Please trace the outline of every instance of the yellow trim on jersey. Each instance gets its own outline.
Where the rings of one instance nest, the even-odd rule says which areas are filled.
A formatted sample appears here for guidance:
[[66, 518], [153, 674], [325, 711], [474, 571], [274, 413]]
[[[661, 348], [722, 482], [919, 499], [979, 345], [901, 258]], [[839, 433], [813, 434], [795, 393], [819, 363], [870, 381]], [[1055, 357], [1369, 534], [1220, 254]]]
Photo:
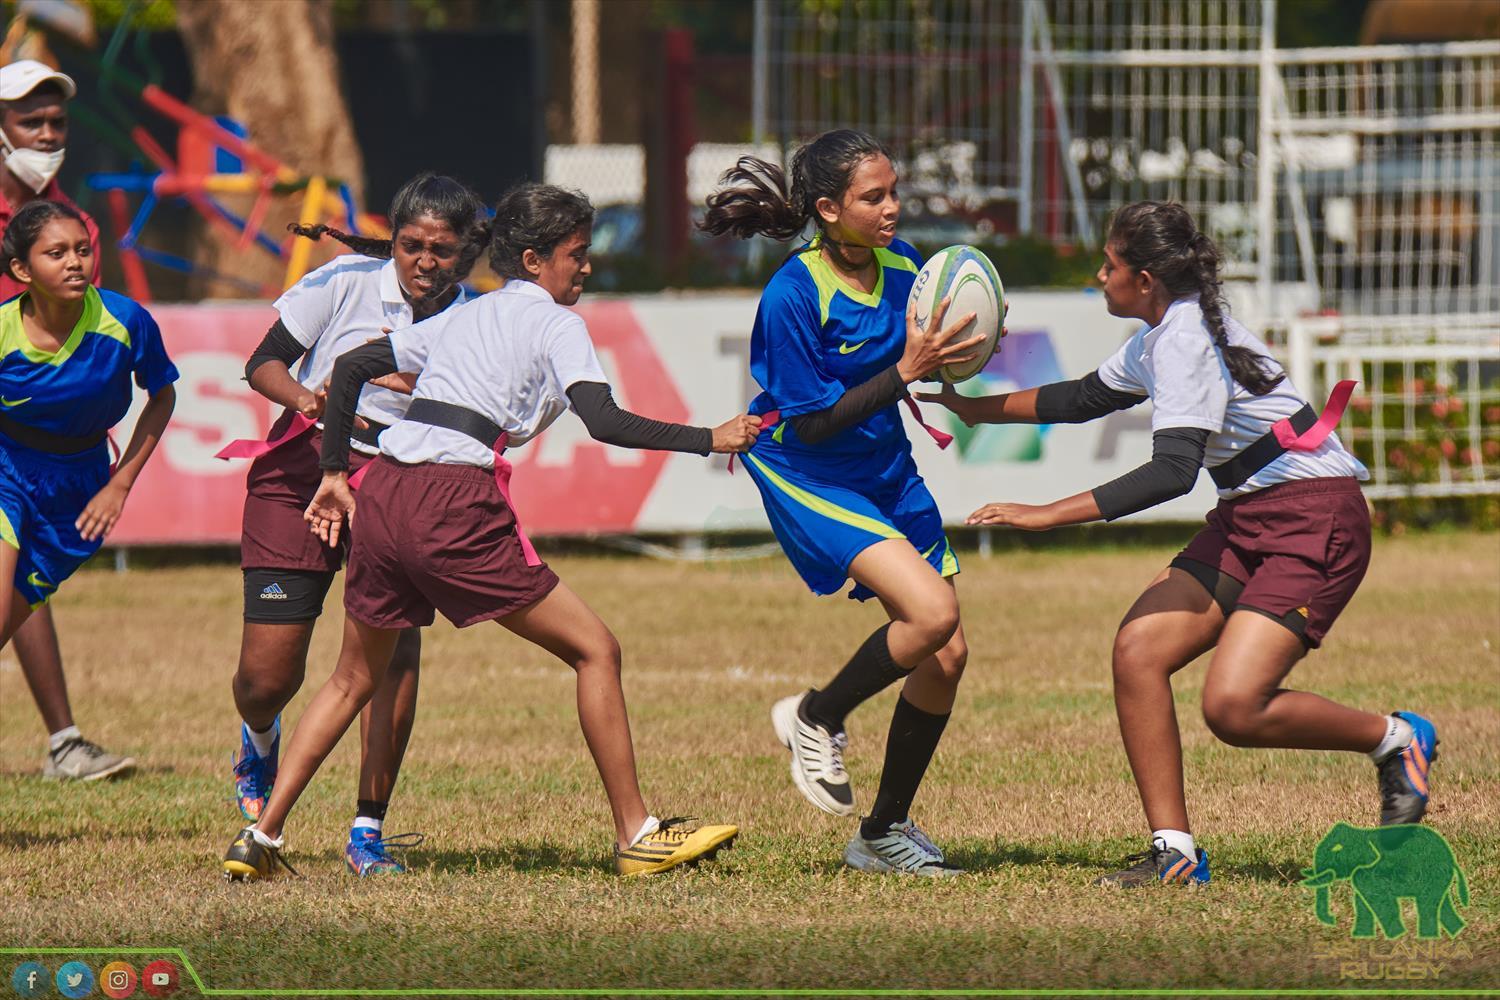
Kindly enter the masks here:
[[949, 543], [945, 536], [943, 540], [945, 548], [942, 559], [941, 576], [945, 578], [957, 575], [960, 571], [957, 559], [953, 552]]
[[908, 258], [887, 248], [874, 248], [874, 255], [880, 266], [875, 288], [867, 293], [851, 286], [842, 279], [821, 255], [816, 239], [808, 250], [797, 257], [807, 269], [818, 291], [821, 324], [826, 324], [830, 314], [831, 303], [835, 295], [841, 293], [855, 302], [868, 307], [877, 307], [881, 303], [884, 284], [884, 273], [886, 269], [891, 269], [917, 273], [918, 269], [915, 263]]
[[890, 268], [915, 273], [919, 270], [915, 262], [906, 257], [887, 248], [874, 248], [875, 257], [880, 261], [882, 268]]
[[120, 342], [128, 348], [131, 342], [127, 328], [104, 307], [97, 289], [90, 285], [85, 291], [83, 312], [65, 342], [55, 351], [45, 351], [35, 346], [26, 335], [22, 323], [21, 304], [27, 293], [22, 294], [0, 309], [0, 358], [16, 351], [32, 363], [61, 366], [74, 354], [86, 335], [92, 332]]
[[0, 540], [19, 551], [20, 547], [17, 534], [8, 516], [4, 510], [0, 508]]
[[770, 483], [793, 500], [812, 511], [833, 520], [877, 535], [888, 540], [905, 538], [904, 534], [884, 522], [848, 510], [810, 492], [794, 485], [778, 475], [750, 453], [745, 451], [743, 459], [764, 475]]

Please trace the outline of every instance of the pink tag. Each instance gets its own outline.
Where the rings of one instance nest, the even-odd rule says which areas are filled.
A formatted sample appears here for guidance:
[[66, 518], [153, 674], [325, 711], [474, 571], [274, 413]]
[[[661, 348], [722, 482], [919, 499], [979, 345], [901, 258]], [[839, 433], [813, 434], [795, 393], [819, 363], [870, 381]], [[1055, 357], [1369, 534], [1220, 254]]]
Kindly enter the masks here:
[[508, 439], [508, 432], [502, 432], [493, 447], [495, 477], [496, 485], [515, 519], [517, 536], [529, 567], [541, 566], [542, 562], [527, 534], [520, 525], [519, 516], [512, 501], [509, 489], [509, 484], [513, 471], [513, 465], [502, 456]]
[[920, 408], [915, 400], [909, 395], [905, 397], [905, 401], [912, 414], [917, 421], [928, 433], [941, 449], [946, 449], [954, 440], [953, 436], [930, 425], [923, 419]]
[[[775, 426], [781, 422], [779, 409], [765, 412], [759, 415], [761, 422], [759, 430], [763, 433], [774, 430]], [[727, 467], [729, 474], [733, 475], [736, 457], [736, 453], [730, 453]]]
[[357, 490], [368, 471], [373, 464], [375, 459], [371, 458], [372, 459], [348, 477], [347, 484], [351, 490]]
[[1336, 385], [1318, 421], [1304, 433], [1299, 436], [1287, 418], [1274, 423], [1272, 429], [1282, 447], [1291, 451], [1313, 451], [1324, 442], [1342, 417], [1354, 388], [1358, 383], [1354, 380], [1343, 380]]
[[273, 440], [249, 439], [240, 439], [232, 441], [213, 456], [225, 460], [243, 458], [257, 458], [281, 447], [304, 434], [315, 426], [315, 422], [300, 413], [296, 413], [293, 418], [289, 427], [283, 434]]

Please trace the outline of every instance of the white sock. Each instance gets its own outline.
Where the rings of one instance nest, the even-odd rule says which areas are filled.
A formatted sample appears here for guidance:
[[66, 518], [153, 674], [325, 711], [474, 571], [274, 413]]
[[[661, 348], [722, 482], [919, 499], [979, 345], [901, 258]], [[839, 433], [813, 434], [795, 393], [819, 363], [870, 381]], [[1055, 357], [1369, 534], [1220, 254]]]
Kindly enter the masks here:
[[627, 847], [633, 847], [648, 835], [654, 832], [660, 826], [660, 820], [652, 815], [648, 815], [642, 826], [630, 841]]
[[1153, 830], [1152, 837], [1153, 843], [1158, 840], [1162, 841], [1167, 849], [1176, 849], [1195, 864], [1199, 861], [1192, 833], [1169, 829]]
[[273, 744], [280, 731], [279, 716], [265, 732], [258, 732], [246, 723], [242, 724], [249, 736], [258, 756], [264, 758], [270, 754]]
[[81, 733], [77, 725], [71, 725], [49, 735], [49, 753], [55, 752], [65, 744], [68, 740], [81, 738]]
[[378, 818], [363, 815], [359, 815], [355, 819], [351, 827], [351, 831], [356, 828], [373, 828], [378, 834], [383, 829], [383, 820]]
[[252, 825], [248, 828], [257, 842], [263, 846], [280, 850], [284, 846], [285, 840], [284, 836], [279, 839], [273, 839], [268, 836]]
[[1369, 752], [1370, 759], [1378, 764], [1391, 754], [1408, 746], [1414, 737], [1414, 730], [1410, 723], [1394, 715], [1387, 717], [1388, 724], [1386, 734], [1376, 748]]

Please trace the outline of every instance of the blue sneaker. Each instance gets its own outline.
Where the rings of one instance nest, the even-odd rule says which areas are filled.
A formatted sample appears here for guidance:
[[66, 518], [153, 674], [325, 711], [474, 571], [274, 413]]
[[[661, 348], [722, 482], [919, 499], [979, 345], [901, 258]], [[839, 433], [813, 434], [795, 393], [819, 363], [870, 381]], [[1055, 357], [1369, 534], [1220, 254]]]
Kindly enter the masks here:
[[1094, 885], [1131, 888], [1158, 883], [1200, 885], [1209, 883], [1211, 879], [1208, 854], [1204, 849], [1198, 847], [1196, 863], [1176, 849], [1168, 849], [1163, 841], [1157, 837], [1148, 851], [1126, 857], [1127, 862], [1135, 862], [1122, 870], [1104, 875], [1094, 881]]
[[345, 853], [346, 862], [352, 873], [360, 877], [383, 874], [403, 874], [407, 869], [389, 853], [388, 848], [407, 848], [417, 846], [425, 839], [423, 834], [417, 833], [402, 834], [382, 839], [380, 831], [367, 827], [353, 827]]
[[271, 794], [278, 770], [280, 734], [278, 715], [277, 732], [269, 755], [265, 757], [258, 756], [248, 728], [242, 721], [242, 743], [239, 757], [233, 767], [236, 790], [236, 798], [243, 817], [252, 823], [258, 820], [265, 805]]
[[1395, 717], [1403, 719], [1412, 726], [1415, 735], [1407, 746], [1386, 756], [1377, 766], [1381, 805], [1380, 825], [1384, 826], [1419, 822], [1425, 813], [1430, 795], [1428, 775], [1431, 764], [1437, 759], [1439, 741], [1432, 723], [1415, 713], [1395, 712]]

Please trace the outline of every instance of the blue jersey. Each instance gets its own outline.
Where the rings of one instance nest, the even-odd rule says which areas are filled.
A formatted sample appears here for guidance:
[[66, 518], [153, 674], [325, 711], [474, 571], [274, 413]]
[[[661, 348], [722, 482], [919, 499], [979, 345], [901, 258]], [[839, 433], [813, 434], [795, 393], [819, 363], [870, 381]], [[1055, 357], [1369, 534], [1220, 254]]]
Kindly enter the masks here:
[[[848, 389], [867, 381], [899, 360], [906, 346], [905, 314], [908, 296], [923, 260], [914, 248], [900, 240], [874, 251], [880, 270], [874, 290], [866, 294], [847, 284], [821, 256], [815, 245], [796, 253], [772, 277], [761, 297], [752, 335], [750, 372], [763, 389], [748, 410], [755, 415], [778, 409], [783, 419], [830, 408]], [[799, 441], [790, 423], [784, 422], [756, 447], [782, 452], [801, 463], [823, 458], [842, 466], [850, 457], [910, 452], [899, 409], [893, 404], [813, 447]]]
[[0, 411], [11, 421], [64, 437], [91, 438], [100, 436], [124, 418], [132, 399], [132, 381], [150, 394], [177, 380], [179, 373], [167, 356], [157, 324], [145, 309], [122, 295], [89, 287], [86, 291], [82, 316], [62, 346], [55, 352], [40, 351], [28, 340], [22, 326], [21, 305], [24, 294], [0, 305]]

